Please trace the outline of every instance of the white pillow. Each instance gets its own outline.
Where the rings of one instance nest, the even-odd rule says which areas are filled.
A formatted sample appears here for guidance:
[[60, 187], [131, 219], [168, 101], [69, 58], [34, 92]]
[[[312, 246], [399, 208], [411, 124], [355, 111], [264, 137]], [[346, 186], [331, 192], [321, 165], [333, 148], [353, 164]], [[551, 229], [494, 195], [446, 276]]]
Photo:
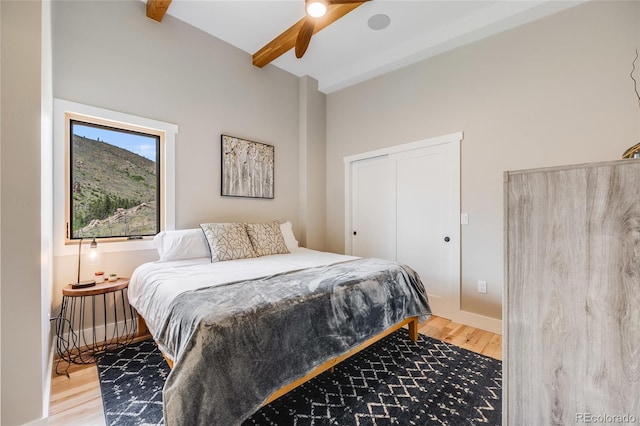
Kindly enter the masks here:
[[209, 259], [210, 255], [208, 244], [202, 229], [187, 229], [181, 230], [163, 231], [157, 234], [154, 238], [154, 243], [160, 257], [159, 262], [163, 262], [175, 260], [180, 260], [205, 257]]
[[291, 222], [287, 221], [280, 224], [280, 228], [286, 245], [290, 253], [299, 247], [298, 242], [295, 237], [293, 233], [292, 226]]

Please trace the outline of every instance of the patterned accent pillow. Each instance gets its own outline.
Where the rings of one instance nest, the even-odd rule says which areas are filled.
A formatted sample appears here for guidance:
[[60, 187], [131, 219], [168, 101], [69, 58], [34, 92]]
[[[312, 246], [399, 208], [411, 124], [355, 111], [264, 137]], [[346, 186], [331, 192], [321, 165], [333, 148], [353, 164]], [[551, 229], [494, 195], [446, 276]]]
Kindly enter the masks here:
[[243, 223], [206, 223], [200, 225], [208, 242], [211, 254], [211, 261], [214, 262], [257, 257], [255, 253], [245, 227]]
[[287, 248], [278, 220], [273, 222], [261, 223], [247, 223], [245, 224], [250, 241], [257, 256], [261, 256], [277, 254], [284, 254], [291, 253]]

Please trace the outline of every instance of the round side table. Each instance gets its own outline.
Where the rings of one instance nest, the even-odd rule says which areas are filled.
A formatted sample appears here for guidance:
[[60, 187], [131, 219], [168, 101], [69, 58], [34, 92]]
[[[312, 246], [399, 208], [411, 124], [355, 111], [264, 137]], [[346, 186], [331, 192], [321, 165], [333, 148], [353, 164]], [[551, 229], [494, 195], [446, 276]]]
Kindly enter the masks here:
[[[100, 283], [90, 287], [73, 289], [71, 283], [63, 288], [63, 297], [60, 315], [56, 327], [56, 343], [59, 359], [58, 364], [62, 359], [68, 363], [82, 364], [93, 363], [97, 356], [108, 350], [112, 350], [128, 345], [136, 335], [137, 329], [137, 318], [134, 309], [129, 305], [126, 295], [129, 282], [129, 278], [120, 278], [115, 281]], [[98, 325], [97, 318], [102, 319]]]

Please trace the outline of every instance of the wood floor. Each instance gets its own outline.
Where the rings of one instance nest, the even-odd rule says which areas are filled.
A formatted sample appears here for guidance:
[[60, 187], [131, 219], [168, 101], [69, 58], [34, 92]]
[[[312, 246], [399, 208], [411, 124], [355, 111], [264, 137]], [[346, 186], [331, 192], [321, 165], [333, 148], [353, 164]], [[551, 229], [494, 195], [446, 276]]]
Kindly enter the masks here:
[[[64, 375], [53, 374], [50, 405], [49, 425], [79, 426], [96, 425], [104, 425], [105, 423], [97, 369], [93, 363], [85, 366], [72, 365], [69, 369], [69, 379]], [[496, 359], [502, 359], [502, 336], [467, 326], [455, 323], [439, 317], [432, 317], [425, 323], [421, 324], [419, 329], [420, 333]], [[58, 371], [64, 371], [65, 365], [61, 364]]]

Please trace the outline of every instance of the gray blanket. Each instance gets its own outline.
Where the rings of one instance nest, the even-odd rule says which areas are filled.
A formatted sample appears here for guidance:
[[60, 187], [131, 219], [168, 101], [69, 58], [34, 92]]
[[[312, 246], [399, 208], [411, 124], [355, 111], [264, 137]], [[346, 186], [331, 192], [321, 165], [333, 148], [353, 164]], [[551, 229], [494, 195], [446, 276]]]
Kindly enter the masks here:
[[426, 292], [417, 274], [408, 267], [380, 259], [360, 259], [352, 261], [186, 292], [174, 299], [168, 318], [156, 337], [159, 344], [176, 362], [167, 379], [164, 390], [164, 416], [166, 425], [232, 425], [240, 423], [258, 409], [274, 391], [298, 378], [302, 377], [327, 360], [345, 353], [362, 342], [406, 318], [414, 316], [424, 317], [430, 314]]

